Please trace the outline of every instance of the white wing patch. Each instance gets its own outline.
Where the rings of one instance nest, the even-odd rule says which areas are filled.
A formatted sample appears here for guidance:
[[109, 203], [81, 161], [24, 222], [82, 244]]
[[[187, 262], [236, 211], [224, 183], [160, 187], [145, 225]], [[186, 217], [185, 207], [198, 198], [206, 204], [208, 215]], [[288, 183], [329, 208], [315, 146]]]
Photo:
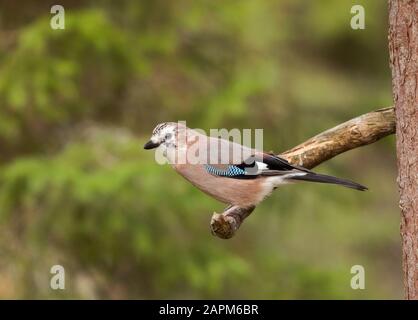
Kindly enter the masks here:
[[251, 167], [246, 167], [245, 169], [246, 175], [260, 175], [264, 170], [268, 170], [268, 165], [265, 163], [259, 161], [255, 161], [255, 165]]
[[267, 164], [262, 162], [256, 161], [255, 164], [257, 168], [257, 174], [259, 174], [264, 170], [268, 170], [268, 166]]

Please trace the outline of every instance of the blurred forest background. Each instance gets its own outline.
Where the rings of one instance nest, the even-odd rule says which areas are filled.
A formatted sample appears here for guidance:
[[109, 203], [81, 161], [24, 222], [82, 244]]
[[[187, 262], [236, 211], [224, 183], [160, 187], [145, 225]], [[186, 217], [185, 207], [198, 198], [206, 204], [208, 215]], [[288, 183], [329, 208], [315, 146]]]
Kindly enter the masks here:
[[[50, 7], [58, 1], [2, 1], [0, 5], [0, 298], [258, 298], [273, 299], [314, 298], [402, 298], [401, 255], [394, 138], [390, 137], [369, 146], [351, 151], [321, 165], [317, 171], [352, 179], [368, 186], [370, 191], [362, 193], [334, 186], [304, 184], [283, 188], [258, 207], [233, 239], [226, 241], [213, 237], [208, 229], [212, 211], [221, 211], [224, 206], [197, 190], [166, 166], [156, 165], [153, 153], [141, 149], [158, 122], [185, 120], [191, 128], [264, 128], [264, 148], [279, 153], [324, 130], [360, 114], [392, 104], [390, 71], [388, 66], [386, 2], [381, 0], [353, 1], [323, 0], [319, 1], [285, 0], [280, 1], [242, 0], [165, 1], [161, 0], [121, 1], [59, 1], [65, 8], [66, 30], [51, 30], [50, 25]], [[54, 291], [49, 286], [51, 265], [62, 264], [66, 271], [66, 289]], [[350, 7], [361, 3], [366, 9], [366, 30], [351, 30]], [[352, 290], [350, 268], [358, 263], [366, 269], [366, 290]]]

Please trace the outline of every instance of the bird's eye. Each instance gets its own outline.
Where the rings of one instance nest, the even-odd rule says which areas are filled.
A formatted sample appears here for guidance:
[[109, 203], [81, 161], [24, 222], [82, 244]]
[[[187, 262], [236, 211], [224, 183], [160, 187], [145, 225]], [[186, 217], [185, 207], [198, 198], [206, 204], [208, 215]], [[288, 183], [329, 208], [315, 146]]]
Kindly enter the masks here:
[[171, 138], [172, 134], [170, 133], [166, 133], [165, 138], [166, 140]]

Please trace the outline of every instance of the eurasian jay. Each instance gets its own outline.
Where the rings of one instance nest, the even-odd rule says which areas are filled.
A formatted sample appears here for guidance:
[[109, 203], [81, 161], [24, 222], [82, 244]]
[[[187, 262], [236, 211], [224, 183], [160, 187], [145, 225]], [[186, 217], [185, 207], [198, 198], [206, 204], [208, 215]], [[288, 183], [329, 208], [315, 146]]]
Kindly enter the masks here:
[[254, 207], [272, 193], [277, 187], [290, 182], [305, 181], [336, 184], [363, 191], [368, 189], [364, 186], [348, 180], [322, 174], [318, 174], [300, 166], [293, 165], [276, 155], [249, 148], [227, 140], [207, 136], [200, 132], [191, 129], [180, 123], [166, 122], [156, 126], [152, 133], [150, 141], [145, 144], [144, 149], [151, 149], [159, 147], [163, 154], [176, 171], [191, 183], [202, 191], [216, 199], [231, 206], [237, 206], [243, 208]]

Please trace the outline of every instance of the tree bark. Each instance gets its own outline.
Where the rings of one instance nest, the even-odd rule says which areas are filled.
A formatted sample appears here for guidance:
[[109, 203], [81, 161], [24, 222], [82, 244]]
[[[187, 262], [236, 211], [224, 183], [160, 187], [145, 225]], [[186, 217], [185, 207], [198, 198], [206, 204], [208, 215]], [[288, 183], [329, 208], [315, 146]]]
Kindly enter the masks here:
[[395, 133], [395, 121], [394, 108], [390, 107], [377, 110], [352, 119], [326, 131], [321, 133], [293, 148], [280, 154], [280, 157], [284, 158], [293, 164], [297, 164], [306, 168], [310, 169], [329, 159], [349, 150], [373, 143], [387, 135]]
[[[310, 169], [335, 156], [346, 151], [365, 145], [370, 144], [388, 135], [395, 133], [395, 112], [393, 107], [390, 107], [371, 112], [358, 117], [343, 123], [316, 136], [280, 155], [291, 163]], [[250, 215], [254, 208], [242, 208], [235, 206], [226, 209], [222, 214], [214, 213], [211, 222], [211, 230], [213, 234], [221, 238], [226, 239], [231, 238], [238, 229], [246, 217]]]
[[418, 97], [418, 1], [406, 0], [389, 0], [389, 40], [390, 62], [392, 77], [393, 95], [396, 113], [397, 128], [396, 132], [398, 171], [398, 184], [400, 196], [401, 222], [401, 232], [403, 251], [403, 264], [405, 295], [405, 299], [418, 299]]

